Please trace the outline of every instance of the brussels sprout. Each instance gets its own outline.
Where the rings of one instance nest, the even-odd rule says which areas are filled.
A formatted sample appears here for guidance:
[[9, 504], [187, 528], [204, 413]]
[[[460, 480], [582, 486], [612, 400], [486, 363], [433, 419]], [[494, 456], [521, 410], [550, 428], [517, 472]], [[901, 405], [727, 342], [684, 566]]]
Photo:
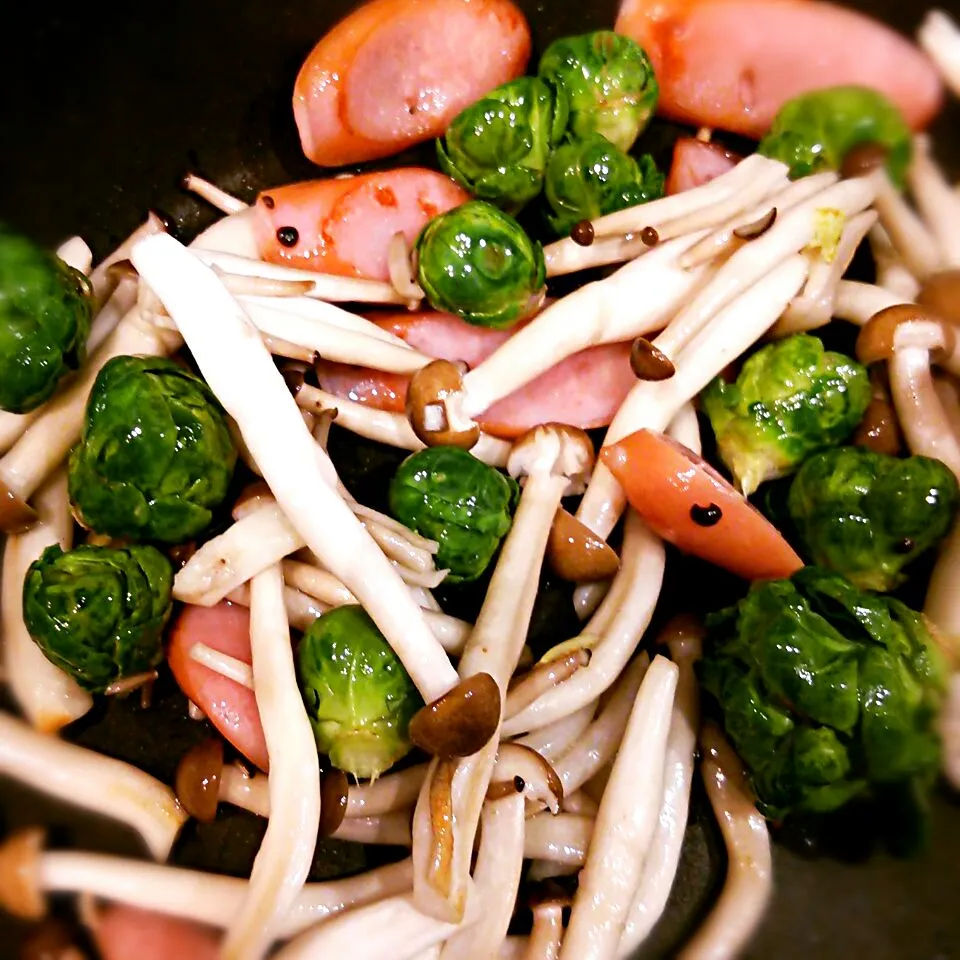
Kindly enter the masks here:
[[564, 94], [555, 92], [545, 81], [535, 77], [522, 77], [497, 88], [459, 114], [449, 126], [444, 137], [437, 141], [438, 160], [442, 169], [476, 196], [513, 211], [518, 210], [540, 193], [550, 152], [562, 138], [567, 122], [567, 102]]
[[62, 261], [0, 225], [0, 409], [14, 413], [25, 413], [39, 406], [53, 394], [62, 378], [79, 367], [84, 359], [92, 314], [92, 294], [85, 276]]
[[436, 309], [454, 314], [475, 325], [496, 328], [507, 328], [538, 309], [545, 295], [546, 269], [542, 246], [528, 237], [516, 220], [495, 206], [483, 201], [471, 201], [431, 220], [421, 232], [416, 244], [418, 281], [431, 305]]
[[398, 658], [365, 610], [360, 605], [346, 605], [331, 610], [312, 623], [301, 640], [298, 655], [300, 687], [320, 752], [327, 754], [336, 767], [358, 778], [375, 778], [407, 754], [413, 746], [408, 738], [408, 723], [424, 701]]
[[942, 659], [920, 615], [896, 600], [859, 590], [838, 575], [811, 565], [789, 579], [756, 584], [738, 605], [707, 618], [709, 640], [700, 670], [704, 686], [718, 701], [727, 731], [748, 768], [765, 815], [780, 819], [794, 812], [830, 812], [875, 785], [913, 781], [928, 789], [938, 775], [940, 745], [934, 722], [945, 691]]
[[817, 453], [803, 464], [792, 482], [787, 503], [793, 523], [814, 562], [839, 572], [859, 587], [883, 591], [892, 589], [904, 581], [903, 567], [940, 541], [951, 528], [960, 497], [955, 476], [941, 461], [918, 456], [901, 459], [858, 447], [844, 447]]
[[223, 501], [232, 477], [237, 456], [224, 413], [212, 392], [202, 381], [169, 359], [121, 356], [108, 361], [97, 376], [88, 401], [81, 440], [71, 453], [69, 464], [69, 491], [75, 515], [81, 524], [100, 533], [137, 540], [181, 543], [199, 534], [211, 521], [213, 509]]
[[116, 548], [82, 545], [65, 553], [56, 545], [47, 548], [28, 570], [23, 587], [23, 619], [31, 636], [49, 660], [70, 674], [86, 691], [100, 692], [117, 679], [150, 670], [162, 660], [162, 633], [171, 611], [173, 571], [169, 560], [155, 548], [145, 545]]
[[729, 383], [718, 377], [701, 394], [702, 409], [712, 423], [720, 456], [745, 494], [749, 495], [764, 481], [791, 474], [813, 452], [842, 443], [860, 421], [872, 395], [867, 372], [861, 364], [841, 354], [825, 351], [820, 340], [808, 335], [795, 335], [765, 346], [748, 358], [735, 382]]
[[893, 182], [901, 186], [911, 155], [911, 131], [897, 107], [877, 90], [856, 86], [839, 86], [808, 92], [788, 101], [779, 111], [769, 132], [758, 147], [758, 152], [789, 165], [792, 178], [798, 178], [827, 169], [840, 169], [848, 153], [860, 144], [875, 144], [886, 149], [886, 168]]
[[480, 576], [486, 569], [512, 524], [511, 514], [519, 488], [514, 480], [482, 462], [462, 448], [436, 446], [413, 454], [401, 464], [391, 482], [389, 493], [390, 509], [394, 517], [418, 533], [440, 543], [436, 561], [439, 568], [449, 570], [448, 582], [470, 581]]
[[550, 159], [545, 182], [545, 197], [552, 211], [547, 218], [552, 229], [559, 235], [568, 235], [576, 223], [659, 198], [663, 195], [664, 178], [650, 155], [644, 155], [637, 160], [620, 150], [600, 134], [593, 134], [582, 140], [573, 140], [559, 147]]
[[566, 93], [569, 103], [569, 130], [574, 138], [584, 139], [595, 132], [603, 135], [624, 152], [629, 151], [639, 135], [645, 130], [656, 108], [659, 90], [652, 66], [644, 50], [631, 39], [610, 31], [598, 31], [557, 40], [548, 47], [540, 60], [538, 74]]

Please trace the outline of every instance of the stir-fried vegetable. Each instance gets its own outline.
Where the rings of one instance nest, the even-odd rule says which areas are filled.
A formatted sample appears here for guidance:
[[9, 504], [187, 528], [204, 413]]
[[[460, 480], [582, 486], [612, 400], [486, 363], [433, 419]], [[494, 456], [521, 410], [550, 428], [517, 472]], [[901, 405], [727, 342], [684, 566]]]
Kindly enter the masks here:
[[34, 409], [51, 396], [64, 376], [79, 367], [84, 358], [92, 313], [92, 294], [83, 274], [0, 224], [0, 410], [21, 414]]
[[566, 96], [540, 78], [524, 77], [498, 87], [458, 115], [436, 146], [441, 168], [480, 199], [487, 200], [508, 209], [517, 210], [540, 193], [550, 153], [564, 135], [568, 117]]
[[58, 545], [48, 547], [29, 569], [23, 587], [23, 619], [33, 639], [51, 661], [74, 677], [83, 688], [98, 693], [120, 678], [150, 670], [162, 660], [162, 633], [171, 612], [172, 570], [169, 560], [153, 547], [141, 544], [119, 549], [82, 545], [65, 553]]
[[717, 438], [718, 452], [744, 493], [750, 495], [762, 482], [790, 474], [813, 452], [842, 443], [858, 424], [870, 400], [871, 388], [865, 367], [840, 353], [826, 351], [820, 339], [807, 335], [796, 335], [761, 348], [744, 363], [742, 370], [733, 384], [717, 377], [701, 395], [702, 408], [710, 420]]
[[518, 488], [514, 480], [489, 466], [461, 448], [438, 446], [411, 455], [400, 466], [391, 483], [389, 497], [392, 514], [407, 526], [440, 543], [436, 558], [437, 568], [449, 570], [447, 581], [452, 582], [475, 580], [486, 569], [511, 526], [511, 511], [517, 500]]
[[75, 514], [82, 525], [111, 536], [171, 543], [187, 542], [210, 524], [213, 510], [223, 501], [232, 477], [237, 455], [222, 407], [205, 383], [174, 362], [163, 358], [141, 358], [122, 356], [109, 361], [98, 374], [89, 398], [81, 441], [70, 454], [69, 491]]
[[301, 640], [298, 657], [300, 686], [320, 752], [327, 754], [336, 767], [358, 778], [376, 778], [410, 751], [412, 745], [408, 738], [409, 720], [424, 703], [398, 658], [365, 610], [360, 605], [345, 605], [329, 611], [311, 625]]
[[790, 579], [759, 584], [737, 605], [708, 618], [709, 640], [701, 666], [704, 686], [719, 702], [727, 731], [747, 765], [764, 812], [779, 819], [794, 811], [829, 812], [875, 785], [911, 781], [929, 787], [937, 775], [940, 747], [934, 723], [943, 692], [943, 674], [939, 654], [921, 616], [897, 600], [858, 590], [840, 576], [817, 567], [806, 567]]
[[546, 49], [539, 63], [539, 74], [565, 92], [569, 100], [569, 130], [575, 138], [584, 138], [595, 132], [602, 134], [622, 150], [628, 151], [648, 124], [656, 107], [659, 89], [650, 61], [642, 48], [629, 38], [610, 31], [597, 31], [581, 35], [557, 40]]
[[637, 160], [622, 151], [600, 134], [592, 134], [581, 140], [572, 140], [559, 147], [551, 157], [546, 174], [545, 195], [552, 212], [548, 216], [549, 223], [558, 235], [568, 234], [578, 221], [589, 220], [663, 196], [664, 178], [651, 156], [645, 154]]
[[886, 168], [894, 183], [901, 184], [911, 155], [911, 131], [897, 107], [879, 91], [859, 86], [838, 86], [805, 93], [787, 102], [779, 111], [770, 130], [758, 147], [759, 152], [790, 165], [792, 177], [797, 178], [828, 169], [838, 170], [854, 148], [867, 145], [879, 147], [883, 151]]
[[472, 201], [437, 217], [426, 226], [417, 241], [418, 280], [432, 306], [439, 310], [454, 314], [473, 324], [497, 328], [508, 327], [537, 310], [545, 295], [545, 263], [541, 244], [531, 240], [513, 218], [493, 205], [483, 201]]
[[951, 470], [938, 460], [917, 456], [901, 459], [858, 447], [843, 447], [816, 454], [804, 463], [791, 483], [787, 508], [813, 562], [837, 571], [861, 588], [885, 591], [894, 588], [906, 579], [902, 569], [919, 555], [937, 544], [951, 528], [960, 498], [957, 481]]

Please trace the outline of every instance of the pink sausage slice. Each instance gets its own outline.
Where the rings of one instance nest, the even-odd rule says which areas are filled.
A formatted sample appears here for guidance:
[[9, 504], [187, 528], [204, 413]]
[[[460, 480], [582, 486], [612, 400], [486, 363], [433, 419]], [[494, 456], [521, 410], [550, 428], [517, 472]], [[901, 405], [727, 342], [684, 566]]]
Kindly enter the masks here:
[[691, 137], [682, 137], [677, 140], [674, 147], [671, 167], [666, 186], [666, 192], [671, 195], [700, 186], [727, 172], [742, 159], [718, 144], [705, 142]]
[[268, 754], [255, 697], [252, 690], [194, 660], [190, 655], [190, 649], [199, 642], [249, 664], [251, 660], [248, 609], [224, 601], [213, 607], [185, 605], [170, 630], [167, 657], [172, 673], [184, 693], [205, 715], [219, 732], [238, 750], [261, 770], [268, 771]]
[[192, 922], [149, 911], [121, 905], [109, 905], [101, 911], [99, 924], [94, 931], [97, 947], [102, 960], [198, 960], [217, 960], [219, 953], [219, 937], [215, 932]]
[[293, 110], [304, 152], [311, 161], [325, 167], [364, 162], [386, 156], [439, 135], [459, 112], [498, 85], [521, 75], [530, 56], [530, 30], [521, 12], [508, 0], [371, 0], [352, 13], [319, 41], [301, 68], [294, 87]]
[[807, 91], [843, 84], [855, 84], [880, 90], [898, 106], [914, 129], [925, 128], [940, 108], [943, 88], [933, 65], [913, 43], [882, 23], [860, 13], [821, 0], [624, 0], [615, 29], [640, 43], [650, 55], [660, 84], [659, 110], [664, 115], [687, 123], [732, 131], [759, 139], [767, 132], [778, 110], [788, 100]]
[[349, 276], [388, 281], [387, 254], [391, 238], [402, 231], [411, 244], [425, 224], [437, 215], [466, 202], [471, 196], [451, 179], [435, 171], [416, 167], [396, 169], [346, 178], [334, 178], [290, 184], [263, 192], [256, 201], [254, 226], [259, 255], [267, 261], [344, 276]]

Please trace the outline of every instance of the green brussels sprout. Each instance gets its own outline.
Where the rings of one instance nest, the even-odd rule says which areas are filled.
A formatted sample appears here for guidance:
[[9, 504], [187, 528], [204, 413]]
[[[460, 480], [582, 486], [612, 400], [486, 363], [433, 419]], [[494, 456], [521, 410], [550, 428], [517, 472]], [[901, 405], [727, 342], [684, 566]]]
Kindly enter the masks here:
[[700, 669], [703, 686], [719, 703], [726, 729], [748, 769], [764, 814], [779, 819], [795, 812], [827, 813], [878, 785], [911, 781], [927, 789], [935, 782], [939, 766], [940, 745], [935, 723], [944, 692], [944, 664], [921, 615], [894, 599], [859, 590], [835, 573], [809, 565], [789, 579], [756, 584], [736, 606], [707, 617], [709, 639]]
[[872, 396], [867, 371], [861, 364], [839, 353], [825, 351], [820, 339], [802, 333], [767, 345], [747, 359], [733, 384], [717, 377], [701, 394], [702, 411], [709, 417], [717, 440], [719, 454], [746, 496], [752, 493], [762, 482], [790, 474], [813, 452], [843, 443], [861, 419]]
[[120, 356], [109, 361], [98, 374], [89, 397], [80, 443], [73, 449], [69, 462], [69, 492], [76, 518], [84, 526], [106, 535], [179, 544], [199, 534], [212, 520], [212, 511], [223, 501], [232, 478], [237, 454], [222, 408], [205, 383], [172, 361], [165, 358]]
[[839, 170], [847, 154], [858, 145], [870, 143], [886, 148], [886, 169], [894, 183], [901, 186], [911, 155], [911, 130], [897, 107], [881, 93], [873, 89], [855, 86], [840, 86], [808, 92], [788, 101], [779, 111], [769, 132], [759, 144], [758, 152], [789, 165], [791, 177], [798, 178], [828, 169]]
[[438, 568], [449, 570], [448, 582], [472, 581], [480, 576], [488, 566], [512, 523], [511, 513], [519, 492], [516, 482], [460, 448], [437, 446], [414, 453], [401, 464], [391, 482], [389, 493], [390, 510], [394, 517], [413, 530], [439, 543], [436, 561]]
[[597, 31], [555, 41], [546, 49], [539, 63], [538, 74], [565, 93], [569, 101], [569, 130], [574, 138], [584, 139], [593, 133], [600, 133], [626, 153], [647, 126], [656, 108], [659, 88], [652, 66], [644, 50], [630, 38], [608, 31]]
[[153, 669], [163, 659], [162, 634], [171, 611], [173, 572], [168, 558], [147, 544], [118, 548], [82, 545], [66, 552], [56, 545], [48, 547], [29, 568], [23, 584], [23, 618], [28, 631], [48, 659], [72, 676], [80, 686], [91, 692], [101, 692], [115, 680]]
[[432, 219], [421, 232], [416, 245], [418, 281], [434, 309], [454, 314], [475, 325], [503, 329], [538, 310], [545, 295], [546, 267], [541, 245], [530, 239], [516, 220], [492, 204], [482, 201], [471, 201]]
[[25, 413], [36, 408], [51, 396], [64, 376], [78, 369], [85, 356], [92, 315], [92, 291], [85, 277], [60, 259], [0, 225], [0, 409], [13, 413]]
[[300, 687], [320, 752], [328, 755], [334, 766], [355, 777], [374, 779], [413, 749], [408, 737], [408, 723], [424, 702], [399, 659], [364, 609], [354, 604], [334, 608], [313, 622], [302, 637], [298, 653]]
[[559, 147], [551, 157], [546, 174], [545, 195], [552, 212], [546, 216], [550, 226], [559, 235], [568, 235], [576, 223], [657, 199], [663, 195], [664, 178], [650, 155], [643, 155], [637, 160], [620, 150], [600, 134], [593, 134], [582, 140], [572, 140]]
[[542, 78], [523, 77], [498, 87], [459, 114], [452, 122], [443, 137], [437, 141], [437, 154], [441, 168], [478, 198], [490, 201], [511, 211], [517, 211], [540, 193], [550, 152], [561, 140], [567, 124], [567, 102], [564, 94], [555, 92]]
[[824, 451], [805, 461], [792, 481], [787, 502], [792, 521], [814, 562], [838, 572], [860, 588], [887, 591], [904, 582], [903, 567], [936, 544], [950, 531], [960, 498], [957, 481], [952, 471], [940, 461], [916, 455], [901, 459], [858, 447], [843, 447]]

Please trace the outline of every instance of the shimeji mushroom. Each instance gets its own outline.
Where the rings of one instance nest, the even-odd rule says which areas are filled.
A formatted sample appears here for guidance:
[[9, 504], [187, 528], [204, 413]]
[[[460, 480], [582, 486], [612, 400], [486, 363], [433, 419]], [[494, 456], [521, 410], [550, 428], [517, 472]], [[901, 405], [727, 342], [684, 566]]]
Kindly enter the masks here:
[[319, 763], [312, 729], [299, 692], [282, 592], [283, 584], [281, 568], [275, 564], [251, 580], [250, 634], [254, 692], [271, 763], [270, 800], [273, 813], [253, 866], [247, 893], [238, 908], [221, 951], [225, 958], [262, 958], [270, 948], [283, 918], [291, 910], [311, 868], [321, 811]]
[[944, 80], [955, 95], [960, 96], [960, 29], [951, 17], [942, 10], [936, 9], [927, 12], [917, 32], [917, 41], [934, 62]]
[[876, 284], [900, 297], [902, 301], [913, 301], [919, 289], [919, 282], [909, 269], [895, 248], [883, 226], [878, 222], [870, 230], [868, 234], [870, 248], [875, 264]]
[[449, 692], [459, 681], [456, 673], [399, 576], [330, 483], [336, 472], [323, 450], [315, 443], [269, 354], [245, 314], [211, 270], [169, 236], [145, 239], [133, 252], [134, 264], [170, 312], [216, 396], [236, 421], [253, 456], [281, 507], [324, 566], [340, 579], [362, 603], [387, 638], [428, 703]]
[[871, 174], [876, 188], [875, 206], [879, 216], [879, 221], [889, 238], [892, 247], [915, 278], [922, 282], [942, 266], [942, 256], [935, 238], [931, 231], [893, 184], [884, 170], [880, 169]]
[[548, 882], [534, 892], [529, 901], [533, 917], [531, 933], [519, 957], [523, 960], [558, 960], [564, 930], [563, 911], [571, 905], [571, 899], [556, 885]]
[[594, 829], [594, 818], [590, 816], [562, 813], [556, 815], [544, 812], [526, 820], [523, 847], [524, 856], [531, 859], [549, 861], [555, 864], [579, 867], [584, 864]]
[[[460, 675], [466, 680], [479, 673], [492, 677], [502, 697], [520, 657], [539, 584], [539, 572], [553, 519], [563, 496], [581, 491], [593, 464], [593, 446], [583, 431], [554, 423], [536, 427], [516, 441], [507, 466], [512, 476], [523, 478], [523, 490], [510, 532], [505, 540], [484, 603], [459, 664]], [[415, 895], [422, 909], [444, 919], [459, 919], [464, 907], [475, 835], [496, 755], [496, 741], [461, 762], [448, 774], [449, 761], [435, 762], [419, 799], [414, 824]], [[459, 730], [445, 718], [436, 717], [443, 722], [417, 728], [416, 717], [410, 735], [416, 744], [441, 757], [463, 755], [450, 740]], [[453, 820], [452, 836], [437, 830], [437, 806], [450, 809]], [[495, 726], [500, 724], [500, 706], [497, 702]]]
[[53, 733], [87, 713], [92, 706], [91, 695], [80, 688], [74, 679], [46, 657], [27, 631], [22, 612], [23, 583], [28, 569], [47, 547], [59, 543], [62, 549], [70, 549], [73, 531], [73, 520], [70, 514], [65, 472], [59, 471], [42, 486], [35, 499], [38, 519], [30, 529], [7, 537], [4, 548], [0, 600], [2, 608], [3, 656], [6, 682], [16, 702], [30, 723], [43, 733]]
[[703, 633], [703, 626], [691, 618], [677, 617], [666, 626], [659, 640], [667, 642], [672, 658], [680, 670], [666, 750], [664, 777], [664, 792], [658, 825], [644, 862], [640, 882], [628, 911], [619, 946], [620, 955], [632, 954], [646, 938], [662, 915], [676, 875], [687, 822], [699, 722], [699, 691], [693, 666], [700, 655]]
[[[49, 401], [0, 461], [0, 503], [22, 507], [63, 460], [80, 437], [87, 397], [99, 371], [113, 357], [128, 355], [164, 356], [174, 353], [183, 343], [177, 331], [144, 320], [136, 303], [93, 353], [75, 378]], [[197, 237], [193, 244], [197, 247], [229, 245], [233, 240], [233, 226], [227, 217]], [[139, 235], [131, 242], [130, 253], [146, 240], [158, 237], [160, 233], [145, 231], [148, 235]], [[0, 525], [0, 531], [7, 532], [6, 528]]]
[[663, 800], [663, 787], [666, 753], [673, 705], [679, 671], [675, 664], [658, 655], [650, 665], [637, 697], [600, 804], [586, 861], [582, 870], [560, 956], [561, 960], [603, 960], [617, 956], [619, 943], [631, 904], [641, 879], [644, 862], [655, 833]]
[[913, 158], [907, 173], [907, 182], [918, 209], [932, 235], [939, 253], [939, 268], [960, 268], [960, 198], [932, 158], [929, 137], [925, 135], [916, 135], [913, 142]]
[[727, 873], [719, 899], [705, 921], [678, 955], [682, 960], [717, 960], [737, 957], [756, 929], [766, 910], [773, 888], [771, 845], [766, 820], [758, 811], [741, 762], [715, 725], [708, 722], [700, 733], [700, 740], [703, 757], [701, 767], [708, 795], [727, 847]]
[[[17, 917], [35, 919], [47, 914], [47, 896], [67, 893], [90, 896], [224, 929], [230, 926], [249, 892], [248, 880], [102, 854], [77, 851], [44, 851], [42, 831], [34, 829], [12, 835], [0, 848], [0, 906]], [[342, 912], [408, 891], [412, 883], [412, 866], [410, 858], [345, 879], [304, 885], [277, 927], [278, 938], [294, 936]]]
[[557, 760], [578, 741], [591, 724], [597, 707], [596, 702], [591, 702], [579, 710], [541, 729], [512, 741], [520, 745], [527, 746], [536, 751], [548, 762], [553, 763]]
[[22, 721], [8, 714], [0, 713], [0, 773], [67, 803], [96, 812], [125, 824], [141, 835], [151, 854], [160, 861], [166, 858], [187, 816], [170, 789], [144, 772], [126, 763], [35, 731]]

